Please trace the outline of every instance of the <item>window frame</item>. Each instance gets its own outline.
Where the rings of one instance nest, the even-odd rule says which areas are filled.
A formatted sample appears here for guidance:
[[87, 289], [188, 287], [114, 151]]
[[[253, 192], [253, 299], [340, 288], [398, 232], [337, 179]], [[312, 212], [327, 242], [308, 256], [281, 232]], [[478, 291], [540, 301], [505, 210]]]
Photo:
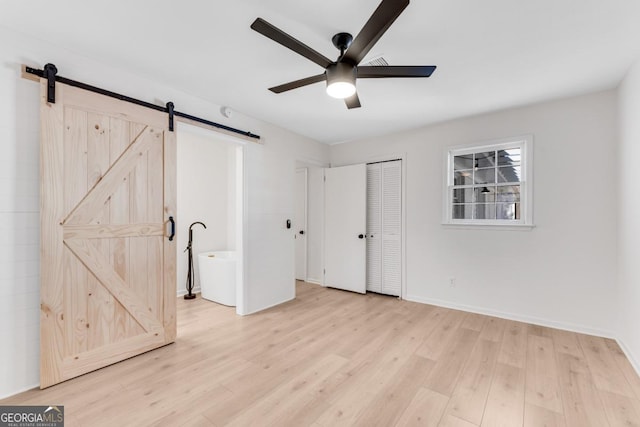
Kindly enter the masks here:
[[[444, 154], [443, 205], [443, 216], [442, 225], [465, 228], [508, 229], [530, 229], [534, 227], [533, 220], [533, 206], [532, 202], [533, 188], [532, 164], [533, 160], [533, 135], [528, 135], [519, 136], [485, 141], [468, 144], [452, 146], [447, 147]], [[453, 189], [462, 187], [453, 185], [454, 173], [454, 156], [465, 155], [490, 151], [513, 149], [520, 148], [521, 159], [520, 164], [521, 171], [520, 182], [520, 219], [516, 220], [496, 219], [453, 219]], [[465, 188], [472, 188], [476, 184], [471, 184]]]

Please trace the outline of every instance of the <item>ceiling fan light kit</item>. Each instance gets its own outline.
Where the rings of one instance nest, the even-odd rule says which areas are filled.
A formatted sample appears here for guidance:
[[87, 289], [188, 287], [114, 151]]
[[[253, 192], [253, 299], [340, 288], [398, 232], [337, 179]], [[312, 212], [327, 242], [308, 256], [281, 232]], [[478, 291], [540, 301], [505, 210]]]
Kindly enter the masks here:
[[273, 93], [280, 93], [322, 81], [327, 81], [327, 94], [335, 98], [344, 99], [348, 109], [358, 108], [361, 106], [356, 89], [356, 78], [390, 78], [429, 77], [435, 70], [436, 66], [358, 66], [380, 38], [408, 5], [410, 0], [383, 0], [359, 33], [354, 39], [350, 33], [339, 33], [333, 36], [332, 41], [334, 45], [341, 53], [336, 61], [332, 61], [313, 49], [286, 33], [261, 18], [257, 18], [251, 25], [252, 29], [308, 59], [325, 69], [324, 73], [269, 88]]
[[335, 98], [342, 99], [347, 98], [355, 94], [356, 90], [356, 71], [355, 67], [345, 63], [337, 63], [329, 66], [326, 70], [326, 75], [327, 85], [326, 90], [328, 95]]

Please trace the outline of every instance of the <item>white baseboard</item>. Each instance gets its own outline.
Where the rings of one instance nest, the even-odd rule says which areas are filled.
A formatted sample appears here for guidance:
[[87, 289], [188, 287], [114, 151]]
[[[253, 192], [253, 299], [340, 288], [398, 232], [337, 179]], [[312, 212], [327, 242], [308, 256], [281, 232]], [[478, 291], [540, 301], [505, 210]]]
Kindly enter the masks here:
[[574, 332], [602, 337], [615, 339], [615, 334], [610, 331], [570, 323], [554, 321], [535, 317], [505, 312], [489, 309], [482, 307], [464, 305], [442, 300], [433, 299], [407, 295], [404, 299], [410, 301], [470, 312], [522, 322]]
[[295, 296], [290, 298], [283, 301], [277, 302], [265, 307], [260, 308], [256, 310], [250, 311], [241, 315], [245, 316], [243, 315], [248, 315], [260, 312], [280, 305], [293, 300], [295, 299]]
[[[187, 289], [177, 290], [177, 297], [179, 297], [183, 296], [187, 294]], [[193, 294], [196, 294], [201, 292], [201, 288], [199, 287], [194, 287], [194, 288], [192, 291]]]
[[624, 343], [621, 339], [617, 338], [616, 341], [617, 342], [632, 366], [638, 375], [640, 376], [640, 359], [636, 358], [634, 354], [631, 351]]
[[305, 281], [305, 282], [314, 284], [318, 285], [322, 285], [322, 281], [319, 279], [310, 278], [306, 278]]
[[12, 397], [18, 394], [40, 387], [40, 383], [29, 386], [27, 386], [17, 389], [17, 390], [5, 395], [0, 395], [0, 400], [7, 398]]

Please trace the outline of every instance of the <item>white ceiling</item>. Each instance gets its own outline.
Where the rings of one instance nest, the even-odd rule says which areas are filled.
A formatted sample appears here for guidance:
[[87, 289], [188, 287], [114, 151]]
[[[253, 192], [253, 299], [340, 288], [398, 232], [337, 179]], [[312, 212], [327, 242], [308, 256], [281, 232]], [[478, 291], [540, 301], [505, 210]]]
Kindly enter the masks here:
[[384, 134], [454, 118], [546, 100], [616, 87], [633, 61], [640, 57], [640, 0], [414, 0], [370, 52], [369, 58], [382, 54], [391, 65], [435, 65], [439, 67], [429, 79], [359, 79], [358, 88], [362, 109], [347, 110], [343, 102], [326, 96], [324, 82], [277, 95], [266, 88], [322, 72], [320, 67], [248, 28], [255, 18], [260, 16], [330, 58], [336, 58], [338, 53], [331, 43], [331, 35], [344, 30], [356, 35], [381, 0], [227, 0], [136, 1], [112, 0], [99, 3], [85, 0], [33, 0], [3, 2], [0, 20], [1, 25], [45, 39], [80, 54], [147, 77], [325, 143], [333, 143], [374, 135]]

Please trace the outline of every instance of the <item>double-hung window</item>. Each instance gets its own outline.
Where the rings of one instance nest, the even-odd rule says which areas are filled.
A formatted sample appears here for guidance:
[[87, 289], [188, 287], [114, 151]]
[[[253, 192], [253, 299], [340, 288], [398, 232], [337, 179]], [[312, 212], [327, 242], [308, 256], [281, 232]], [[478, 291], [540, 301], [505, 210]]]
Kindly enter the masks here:
[[444, 224], [506, 226], [532, 225], [531, 186], [531, 164], [532, 138], [527, 136], [468, 146], [451, 147], [447, 154], [446, 204]]

